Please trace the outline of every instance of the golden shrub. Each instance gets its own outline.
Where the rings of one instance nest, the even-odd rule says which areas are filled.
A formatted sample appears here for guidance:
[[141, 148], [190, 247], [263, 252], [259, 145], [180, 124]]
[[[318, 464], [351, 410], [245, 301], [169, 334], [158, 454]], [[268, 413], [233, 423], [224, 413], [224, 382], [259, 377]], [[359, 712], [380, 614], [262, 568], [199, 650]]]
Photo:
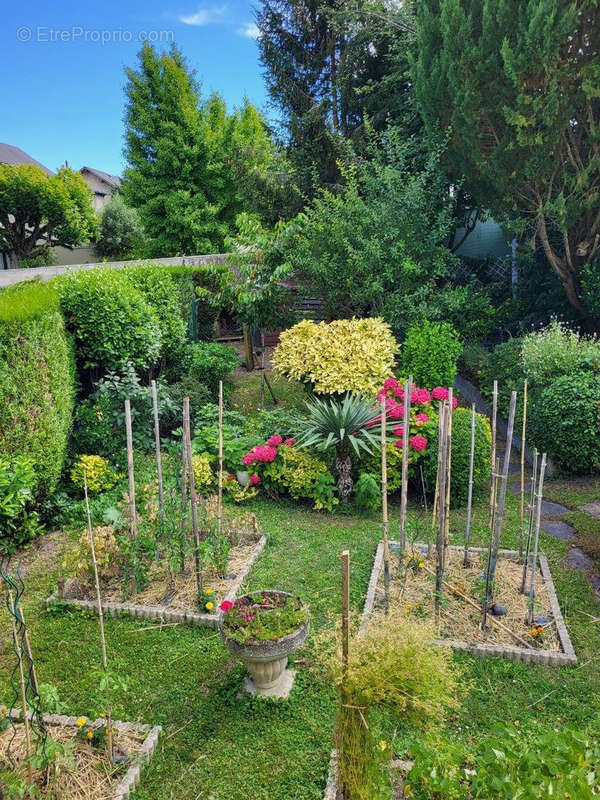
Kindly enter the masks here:
[[289, 378], [312, 384], [315, 391], [320, 394], [336, 394], [351, 391], [374, 396], [385, 380], [393, 371], [395, 356], [399, 348], [390, 328], [381, 318], [358, 319], [352, 318], [318, 323], [308, 320], [304, 320], [281, 334], [279, 343], [272, 357], [275, 370]]

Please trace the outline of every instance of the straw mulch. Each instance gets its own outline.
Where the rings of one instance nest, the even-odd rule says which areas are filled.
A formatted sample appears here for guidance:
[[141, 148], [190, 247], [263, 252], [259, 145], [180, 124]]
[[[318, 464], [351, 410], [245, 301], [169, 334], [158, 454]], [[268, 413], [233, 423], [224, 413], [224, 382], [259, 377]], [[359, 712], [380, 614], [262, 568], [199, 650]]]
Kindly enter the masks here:
[[[50, 800], [111, 800], [119, 783], [130, 764], [131, 759], [140, 750], [144, 738], [133, 733], [114, 730], [113, 735], [114, 745], [129, 755], [129, 759], [125, 764], [115, 765], [109, 760], [106, 751], [95, 748], [75, 737], [77, 729], [71, 726], [48, 725], [48, 736], [54, 741], [67, 746], [67, 753], [58, 760], [58, 769], [48, 777], [40, 772], [34, 773], [34, 780], [41, 793], [41, 797]], [[23, 762], [26, 756], [26, 741], [24, 724], [16, 722], [14, 732], [11, 726], [0, 735], [0, 769], [12, 772], [15, 766], [21, 778], [26, 779], [27, 771]]]
[[[551, 621], [543, 627], [543, 633], [532, 636], [532, 630], [527, 623], [528, 597], [521, 593], [522, 565], [506, 556], [500, 556], [497, 567], [494, 601], [506, 607], [508, 614], [498, 618], [503, 627], [497, 624], [494, 617], [488, 612], [488, 632], [481, 630], [482, 613], [459, 595], [466, 595], [480, 607], [485, 590], [485, 572], [487, 564], [487, 553], [470, 553], [470, 567], [463, 567], [463, 551], [447, 549], [447, 553], [442, 602], [438, 630], [439, 638], [494, 645], [524, 647], [512, 632], [536, 649], [557, 651], [561, 649], [543, 576], [539, 568], [536, 577], [536, 591], [534, 617], [543, 616]], [[407, 568], [397, 554], [391, 554], [390, 607], [394, 613], [419, 619], [433, 619], [435, 612], [435, 578], [436, 560], [435, 551], [428, 559], [417, 547], [412, 555], [417, 561], [410, 562], [417, 568]], [[378, 610], [383, 607], [384, 593], [383, 569], [379, 579], [376, 601]], [[420, 560], [423, 568], [417, 567]]]

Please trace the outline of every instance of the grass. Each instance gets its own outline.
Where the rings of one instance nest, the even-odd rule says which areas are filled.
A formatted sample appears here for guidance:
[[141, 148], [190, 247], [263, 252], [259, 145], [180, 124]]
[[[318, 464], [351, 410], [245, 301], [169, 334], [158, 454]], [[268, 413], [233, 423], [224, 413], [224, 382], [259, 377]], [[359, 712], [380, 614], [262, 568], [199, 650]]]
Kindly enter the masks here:
[[587, 477], [573, 478], [569, 480], [563, 479], [558, 479], [546, 481], [544, 487], [544, 495], [545, 499], [565, 505], [571, 509], [575, 509], [579, 506], [592, 502], [600, 500], [600, 477], [593, 477]]

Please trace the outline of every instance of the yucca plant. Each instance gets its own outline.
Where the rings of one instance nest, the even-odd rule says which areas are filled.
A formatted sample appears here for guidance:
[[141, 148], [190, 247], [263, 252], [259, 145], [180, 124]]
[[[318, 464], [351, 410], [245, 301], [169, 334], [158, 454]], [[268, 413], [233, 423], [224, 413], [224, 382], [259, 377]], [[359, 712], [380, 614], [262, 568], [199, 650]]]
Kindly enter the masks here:
[[335, 450], [336, 458], [335, 464], [338, 475], [338, 491], [341, 500], [347, 500], [353, 489], [352, 471], [352, 456], [360, 457], [361, 453], [371, 454], [380, 447], [381, 426], [380, 409], [372, 402], [359, 395], [348, 392], [342, 399], [336, 398], [325, 400], [317, 398], [307, 402], [308, 416], [302, 422], [297, 444], [306, 447], [312, 447], [321, 451]]

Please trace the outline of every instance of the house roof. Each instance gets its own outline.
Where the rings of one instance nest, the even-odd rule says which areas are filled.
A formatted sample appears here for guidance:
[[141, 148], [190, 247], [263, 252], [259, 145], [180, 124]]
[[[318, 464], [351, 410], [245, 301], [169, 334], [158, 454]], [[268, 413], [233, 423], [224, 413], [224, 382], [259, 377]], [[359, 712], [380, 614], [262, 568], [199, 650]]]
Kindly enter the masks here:
[[17, 165], [29, 164], [38, 166], [50, 175], [54, 174], [51, 170], [30, 156], [19, 148], [15, 146], [0, 142], [0, 164]]
[[83, 166], [80, 171], [82, 174], [86, 172], [89, 173], [105, 183], [112, 189], [117, 189], [121, 184], [121, 178], [118, 176], [112, 175], [103, 171], [87, 166]]

